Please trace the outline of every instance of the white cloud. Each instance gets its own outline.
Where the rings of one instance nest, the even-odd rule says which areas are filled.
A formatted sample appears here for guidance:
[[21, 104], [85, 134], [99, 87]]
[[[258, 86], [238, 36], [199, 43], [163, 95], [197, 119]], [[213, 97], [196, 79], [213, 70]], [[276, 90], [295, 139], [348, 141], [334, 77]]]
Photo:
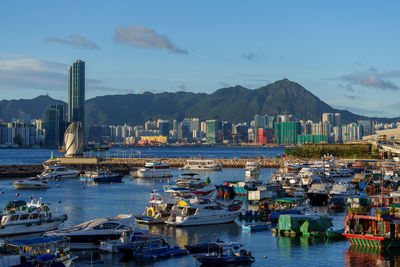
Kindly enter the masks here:
[[144, 48], [155, 48], [161, 50], [168, 50], [169, 52], [181, 54], [187, 54], [187, 51], [179, 48], [172, 44], [172, 43], [167, 36], [158, 34], [154, 29], [137, 26], [133, 25], [131, 26], [123, 27], [119, 27], [115, 28], [115, 33], [114, 40], [118, 43], [125, 44], [133, 47]]
[[53, 37], [48, 37], [43, 40], [47, 43], [56, 43], [64, 45], [68, 45], [81, 49], [99, 49], [99, 46], [93, 42], [87, 39], [81, 35], [76, 34], [74, 34], [65, 39], [64, 39], [52, 36]]
[[400, 87], [393, 82], [386, 79], [391, 78], [396, 78], [400, 77], [400, 71], [396, 70], [387, 72], [378, 72], [378, 69], [374, 67], [370, 67], [367, 71], [343, 75], [339, 79], [346, 83], [340, 87], [342, 87], [349, 91], [354, 91], [353, 86], [370, 87], [382, 90], [399, 91]]

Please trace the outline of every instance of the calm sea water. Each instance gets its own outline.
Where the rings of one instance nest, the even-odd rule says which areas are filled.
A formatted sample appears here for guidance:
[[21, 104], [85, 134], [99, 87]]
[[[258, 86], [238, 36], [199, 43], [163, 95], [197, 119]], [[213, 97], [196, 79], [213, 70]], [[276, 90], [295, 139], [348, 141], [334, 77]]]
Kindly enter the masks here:
[[[329, 243], [306, 238], [295, 238], [274, 236], [271, 231], [257, 232], [249, 232], [241, 229], [242, 222], [238, 220], [232, 223], [210, 226], [200, 226], [180, 228], [162, 226], [140, 226], [153, 233], [157, 233], [168, 236], [178, 245], [192, 244], [210, 241], [214, 241], [218, 238], [227, 241], [241, 241], [257, 260], [251, 266], [385, 266], [400, 266], [399, 251], [386, 251], [382, 252], [375, 250], [351, 249], [347, 241]], [[68, 227], [91, 219], [112, 216], [122, 213], [142, 214], [149, 199], [149, 193], [154, 189], [161, 190], [163, 185], [168, 184], [169, 180], [156, 180], [152, 179], [142, 180], [125, 177], [122, 183], [91, 185], [82, 183], [74, 179], [67, 179], [60, 181], [50, 181], [51, 188], [44, 190], [16, 190], [12, 185], [13, 180], [0, 179], [0, 207], [5, 205], [9, 200], [20, 199], [29, 200], [29, 197], [42, 197], [45, 202], [52, 203], [52, 208], [59, 214], [64, 213], [68, 214], [68, 220], [60, 227]], [[134, 262], [121, 262], [121, 255], [102, 254], [97, 252], [85, 251], [78, 251], [79, 259], [76, 266], [92, 266], [98, 258], [104, 260], [104, 266], [200, 266], [191, 255], [167, 259], [145, 264], [138, 264]], [[209, 177], [213, 183], [221, 184], [226, 180], [244, 180], [244, 169], [225, 169], [221, 172], [200, 173], [201, 178]], [[31, 164], [35, 157], [45, 157], [50, 150], [15, 150], [6, 152], [15, 156], [22, 153], [33, 153], [29, 155], [20, 155], [19, 159], [8, 159], [22, 165], [22, 159], [29, 159]], [[328, 214], [333, 217], [334, 228], [343, 228], [344, 213]], [[260, 179], [267, 181], [274, 170], [263, 168]], [[314, 212], [319, 214], [326, 213], [325, 209], [314, 209]], [[180, 170], [172, 169], [174, 177], [178, 177]], [[15, 193], [19, 193], [18, 198]], [[61, 203], [57, 203], [60, 199]]]

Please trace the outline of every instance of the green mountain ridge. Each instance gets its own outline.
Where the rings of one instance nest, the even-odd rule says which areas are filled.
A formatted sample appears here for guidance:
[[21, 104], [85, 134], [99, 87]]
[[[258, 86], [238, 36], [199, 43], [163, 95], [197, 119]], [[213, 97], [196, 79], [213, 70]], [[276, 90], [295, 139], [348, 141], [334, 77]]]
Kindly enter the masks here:
[[[175, 119], [179, 121], [187, 117], [197, 117], [202, 120], [211, 119], [216, 119], [234, 122], [249, 122], [253, 119], [255, 114], [277, 115], [282, 114], [292, 114], [301, 119], [319, 121], [323, 112], [338, 112], [342, 114], [342, 119], [345, 123], [368, 118], [348, 111], [335, 109], [324, 102], [303, 87], [298, 83], [283, 79], [254, 90], [248, 89], [239, 85], [232, 87], [219, 89], [210, 94], [186, 92], [167, 92], [154, 94], [149, 92], [141, 94], [113, 95], [100, 96], [86, 100], [86, 125], [93, 125], [112, 124], [117, 125], [127, 123], [133, 125], [139, 125], [148, 120], [163, 119]], [[32, 118], [42, 118], [45, 111], [52, 104], [65, 104], [67, 103], [44, 96], [40, 96], [33, 99], [7, 100], [0, 101], [0, 117], [5, 121], [10, 121], [12, 117], [17, 118], [20, 112], [32, 113]], [[396, 121], [400, 118], [370, 118], [384, 122]]]

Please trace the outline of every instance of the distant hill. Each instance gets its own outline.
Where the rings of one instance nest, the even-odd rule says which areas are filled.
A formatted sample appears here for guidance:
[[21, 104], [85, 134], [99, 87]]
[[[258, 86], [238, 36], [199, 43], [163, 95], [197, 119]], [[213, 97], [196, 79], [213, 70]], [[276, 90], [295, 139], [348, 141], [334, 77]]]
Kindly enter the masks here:
[[3, 121], [10, 122], [14, 118], [18, 119], [21, 112], [30, 113], [33, 119], [43, 118], [45, 110], [49, 108], [51, 104], [62, 104], [66, 105], [66, 103], [62, 101], [53, 99], [52, 97], [42, 95], [32, 99], [7, 100], [0, 100], [0, 117]]
[[[146, 120], [165, 119], [174, 119], [181, 120], [186, 117], [198, 117], [202, 120], [211, 119], [217, 119], [235, 122], [249, 122], [253, 119], [255, 114], [269, 114], [273, 115], [284, 114], [292, 114], [301, 119], [310, 119], [314, 121], [319, 121], [323, 112], [341, 112], [343, 121], [349, 122], [367, 118], [344, 110], [338, 110], [333, 108], [308, 91], [298, 83], [283, 79], [257, 89], [252, 90], [239, 86], [220, 89], [211, 94], [184, 92], [154, 94], [149, 92], [141, 94], [113, 95], [101, 96], [86, 100], [86, 125], [114, 124], [115, 125], [127, 123], [133, 125], [143, 124]], [[30, 100], [0, 100], [0, 117], [6, 121], [10, 121], [12, 117], [17, 117], [20, 112], [32, 113], [32, 118], [42, 118], [45, 110], [53, 103], [65, 103], [46, 96], [40, 96]], [[397, 118], [392, 119], [378, 118], [371, 118], [386, 122], [399, 120]]]

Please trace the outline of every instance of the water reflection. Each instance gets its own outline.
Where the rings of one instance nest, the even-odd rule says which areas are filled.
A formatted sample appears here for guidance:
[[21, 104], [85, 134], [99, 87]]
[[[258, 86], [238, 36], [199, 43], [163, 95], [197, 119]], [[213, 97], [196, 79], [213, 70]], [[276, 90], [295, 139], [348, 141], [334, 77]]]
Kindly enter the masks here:
[[400, 248], [390, 249], [384, 249], [369, 247], [354, 246], [350, 246], [345, 253], [345, 262], [346, 266], [350, 267], [359, 266], [388, 266], [392, 267], [396, 266], [400, 266]]

